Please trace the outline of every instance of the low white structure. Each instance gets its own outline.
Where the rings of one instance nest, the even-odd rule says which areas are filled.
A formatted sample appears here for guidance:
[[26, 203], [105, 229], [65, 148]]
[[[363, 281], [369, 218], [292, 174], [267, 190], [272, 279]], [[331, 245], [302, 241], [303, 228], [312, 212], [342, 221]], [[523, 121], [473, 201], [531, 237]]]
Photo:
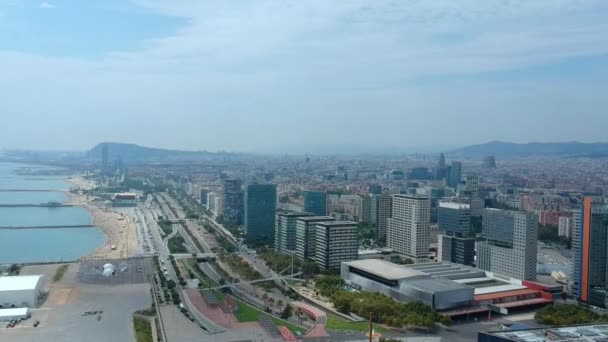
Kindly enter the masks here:
[[42, 275], [32, 275], [30, 276], [10, 276], [0, 277], [0, 309], [27, 307], [35, 307], [38, 303], [40, 296], [40, 292], [42, 285]]
[[25, 319], [29, 317], [30, 316], [29, 309], [27, 308], [12, 308], [10, 309], [0, 309], [0, 322], [5, 321], [3, 322], [19, 319]]

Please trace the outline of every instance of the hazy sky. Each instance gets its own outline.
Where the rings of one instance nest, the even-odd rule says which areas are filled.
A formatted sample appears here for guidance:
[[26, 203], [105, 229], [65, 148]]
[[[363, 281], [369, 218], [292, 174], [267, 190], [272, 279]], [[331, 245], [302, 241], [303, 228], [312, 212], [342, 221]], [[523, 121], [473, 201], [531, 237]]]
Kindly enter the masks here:
[[608, 0], [217, 0], [50, 0], [46, 1], [0, 0], [0, 148], [88, 149], [100, 141], [132, 142], [146, 145], [186, 149], [275, 150], [309, 144], [358, 144], [403, 146], [469, 144], [492, 140], [527, 141], [607, 141], [608, 121]]

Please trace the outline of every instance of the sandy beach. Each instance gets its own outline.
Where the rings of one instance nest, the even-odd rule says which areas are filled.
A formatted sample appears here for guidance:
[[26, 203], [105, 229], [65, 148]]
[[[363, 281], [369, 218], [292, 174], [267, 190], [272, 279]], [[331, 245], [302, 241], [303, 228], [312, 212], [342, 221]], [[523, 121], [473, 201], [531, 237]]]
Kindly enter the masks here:
[[[93, 223], [105, 234], [106, 238], [104, 245], [98, 248], [90, 254], [82, 258], [84, 259], [122, 259], [137, 256], [139, 253], [136, 231], [136, 224], [132, 218], [114, 209], [103, 201], [84, 194], [65, 191], [69, 204], [80, 206], [88, 211], [92, 217]], [[94, 182], [86, 179], [81, 176], [74, 176], [65, 180], [78, 190], [90, 190], [95, 186]]]

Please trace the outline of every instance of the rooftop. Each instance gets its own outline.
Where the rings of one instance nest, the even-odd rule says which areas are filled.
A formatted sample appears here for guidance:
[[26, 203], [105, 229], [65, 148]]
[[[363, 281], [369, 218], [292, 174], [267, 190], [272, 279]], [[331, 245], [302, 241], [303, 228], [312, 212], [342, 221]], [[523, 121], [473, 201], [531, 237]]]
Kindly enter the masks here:
[[459, 209], [461, 210], [466, 209], [470, 209], [470, 205], [465, 203], [451, 202], [440, 202], [439, 205], [439, 207], [451, 209]]
[[335, 218], [331, 216], [306, 216], [302, 217], [299, 217], [298, 220], [307, 221], [331, 221], [335, 220]]
[[466, 285], [457, 283], [453, 281], [442, 278], [428, 278], [426, 279], [422, 279], [408, 280], [406, 284], [431, 292], [437, 292], [459, 290], [472, 290], [471, 287]]
[[11, 308], [7, 309], [0, 309], [0, 317], [2, 317], [23, 316], [28, 314], [28, 308]]
[[42, 277], [41, 275], [32, 275], [30, 276], [12, 276], [0, 277], [0, 291], [8, 291], [29, 290], [36, 289]]
[[428, 277], [430, 276], [426, 273], [405, 267], [380, 259], [367, 259], [365, 260], [361, 260], [346, 262], [342, 263], [347, 265], [388, 280], [398, 280], [415, 277]]
[[329, 221], [325, 222], [320, 222], [316, 224], [318, 225], [330, 227], [349, 226], [355, 226], [359, 225], [355, 222], [351, 221]]
[[527, 329], [512, 331], [498, 331], [481, 333], [488, 335], [500, 337], [509, 341], [515, 341], [519, 342], [530, 341], [540, 342], [553, 341], [569, 341], [573, 342], [580, 341], [606, 341], [608, 338], [608, 324], [591, 324], [589, 325], [582, 325], [568, 326], [556, 328], [547, 328]]

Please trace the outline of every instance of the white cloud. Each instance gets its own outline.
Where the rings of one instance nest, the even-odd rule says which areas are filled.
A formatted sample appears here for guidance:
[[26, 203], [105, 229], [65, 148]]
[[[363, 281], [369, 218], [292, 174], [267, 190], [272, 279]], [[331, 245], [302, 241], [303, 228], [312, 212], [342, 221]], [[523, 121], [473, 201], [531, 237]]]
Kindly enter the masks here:
[[[425, 86], [416, 85], [416, 79], [512, 70], [562, 61], [570, 58], [608, 54], [608, 3], [604, 0], [340, 0], [244, 0], [240, 2], [220, 0], [139, 0], [135, 3], [161, 14], [186, 18], [188, 23], [176, 33], [148, 41], [140, 51], [113, 51], [98, 59], [35, 56], [30, 54], [0, 53], [0, 93], [8, 94], [2, 108], [23, 118], [24, 127], [42, 115], [73, 123], [87, 121], [86, 127], [95, 127], [88, 140], [121, 140], [136, 133], [131, 141], [161, 145], [154, 132], [167, 130], [181, 133], [171, 137], [173, 147], [214, 148], [242, 148], [252, 141], [268, 145], [282, 139], [291, 142], [310, 138], [302, 132], [316, 131], [321, 136], [348, 143], [371, 132], [382, 132], [370, 139], [391, 145], [405, 139], [422, 143], [468, 143], [489, 140], [498, 129], [505, 140], [513, 133], [521, 141], [534, 134], [532, 127], [522, 132], [520, 122], [545, 122], [553, 115], [569, 115], [580, 109], [596, 130], [594, 138], [604, 136], [600, 128], [608, 124], [601, 110], [607, 104], [600, 87], [583, 82], [572, 84], [544, 80], [506, 85], [453, 83]], [[475, 126], [485, 136], [455, 134]], [[555, 106], [556, 101], [567, 98], [578, 105]], [[568, 125], [544, 134], [568, 134]], [[117, 127], [115, 119], [126, 122]], [[143, 128], [134, 133], [131, 126]], [[285, 127], [298, 127], [297, 132]]]
[[56, 6], [46, 1], [44, 1], [40, 3], [39, 7], [43, 9], [52, 9], [56, 7]]

